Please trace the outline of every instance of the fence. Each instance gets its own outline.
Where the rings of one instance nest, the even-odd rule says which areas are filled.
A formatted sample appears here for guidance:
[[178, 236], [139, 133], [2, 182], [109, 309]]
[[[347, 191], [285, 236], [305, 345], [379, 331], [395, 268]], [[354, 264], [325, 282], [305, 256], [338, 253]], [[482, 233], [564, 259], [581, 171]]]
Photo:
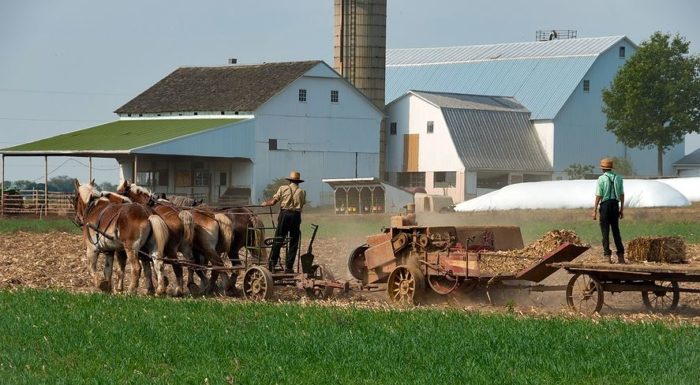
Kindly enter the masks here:
[[74, 214], [73, 201], [74, 193], [56, 192], [49, 192], [46, 196], [43, 190], [17, 190], [3, 193], [3, 203], [0, 214], [10, 216], [14, 215], [51, 216], [66, 216]]

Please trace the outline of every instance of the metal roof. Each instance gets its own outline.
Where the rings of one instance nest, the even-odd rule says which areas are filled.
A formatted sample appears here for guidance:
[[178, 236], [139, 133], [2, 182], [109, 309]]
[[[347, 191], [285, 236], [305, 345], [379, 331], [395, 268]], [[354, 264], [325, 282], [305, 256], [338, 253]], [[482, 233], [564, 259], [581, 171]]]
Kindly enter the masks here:
[[18, 155], [99, 153], [127, 153], [142, 146], [165, 142], [218, 127], [235, 123], [244, 119], [159, 119], [157, 120], [121, 120], [32, 142], [18, 145], [0, 150], [0, 153], [7, 155]]
[[676, 167], [683, 166], [700, 166], [700, 149], [698, 149], [685, 156], [672, 164]]
[[444, 108], [453, 108], [472, 109], [500, 111], [530, 112], [525, 107], [512, 97], [462, 94], [450, 93], [443, 93], [415, 91], [410, 92], [432, 103], [437, 106]]
[[622, 35], [613, 37], [569, 39], [535, 42], [456, 47], [405, 49], [387, 49], [386, 100], [394, 100], [410, 90], [422, 90], [469, 94], [514, 96], [532, 112], [532, 119], [553, 119], [601, 53], [624, 38], [633, 47], [632, 42]]

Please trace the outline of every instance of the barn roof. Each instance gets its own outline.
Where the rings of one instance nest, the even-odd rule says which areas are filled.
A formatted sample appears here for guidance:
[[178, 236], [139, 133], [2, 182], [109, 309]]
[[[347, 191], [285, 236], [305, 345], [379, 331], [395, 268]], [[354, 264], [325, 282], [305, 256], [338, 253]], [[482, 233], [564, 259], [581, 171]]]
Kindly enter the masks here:
[[629, 46], [636, 49], [636, 45], [624, 36], [566, 39], [546, 41], [453, 47], [398, 49], [387, 49], [386, 100], [394, 100], [412, 89], [471, 94], [514, 96], [531, 111], [532, 119], [553, 119], [600, 55], [622, 41]]
[[0, 150], [4, 155], [36, 155], [71, 154], [75, 155], [84, 154], [105, 154], [128, 153], [141, 147], [166, 142], [219, 127], [236, 123], [244, 119], [162, 119], [152, 120], [121, 120], [97, 126], [7, 148]]
[[254, 65], [238, 65], [218, 67], [183, 67], [176, 70], [114, 112], [121, 114], [162, 113], [184, 111], [254, 111], [262, 104], [322, 61], [310, 61], [270, 63]]
[[449, 132], [458, 154], [465, 167], [469, 169], [526, 171], [533, 172], [551, 172], [552, 168], [530, 120], [530, 115], [527, 109], [512, 97], [455, 94], [451, 93], [437, 93], [421, 91], [411, 92], [440, 108], [445, 119]]
[[696, 150], [685, 156], [672, 164], [676, 167], [689, 166], [700, 166], [700, 149], [696, 149]]

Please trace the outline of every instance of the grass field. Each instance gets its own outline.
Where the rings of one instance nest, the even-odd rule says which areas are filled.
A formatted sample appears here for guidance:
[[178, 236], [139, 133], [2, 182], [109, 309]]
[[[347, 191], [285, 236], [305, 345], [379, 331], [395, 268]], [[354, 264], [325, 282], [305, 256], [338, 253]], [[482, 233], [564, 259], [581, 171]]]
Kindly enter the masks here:
[[506, 314], [489, 315], [452, 310], [428, 309], [397, 311], [237, 302], [222, 302], [211, 300], [184, 300], [79, 294], [30, 291], [0, 292], [0, 384], [401, 384], [696, 384], [699, 364], [700, 329], [693, 326], [668, 326], [661, 324], [627, 324], [615, 319], [592, 320], [555, 318], [521, 318]]

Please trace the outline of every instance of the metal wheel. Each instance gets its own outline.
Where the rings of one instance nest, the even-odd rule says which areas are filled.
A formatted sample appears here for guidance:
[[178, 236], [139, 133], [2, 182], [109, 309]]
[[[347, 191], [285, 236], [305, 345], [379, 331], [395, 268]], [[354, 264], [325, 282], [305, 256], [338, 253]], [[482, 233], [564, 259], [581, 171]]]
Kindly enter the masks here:
[[435, 293], [442, 295], [446, 295], [454, 291], [460, 286], [461, 282], [457, 277], [453, 277], [446, 275], [428, 275], [428, 281], [429, 285]]
[[665, 288], [661, 290], [655, 290], [651, 292], [645, 291], [641, 291], [643, 302], [647, 309], [656, 312], [663, 312], [673, 310], [678, 306], [680, 296], [679, 287], [677, 281], [654, 281], [655, 285]]
[[387, 292], [391, 301], [398, 304], [407, 305], [416, 304], [419, 298], [423, 293], [425, 289], [425, 280], [423, 274], [418, 268], [412, 266], [402, 265], [394, 269], [390, 274], [388, 279]]
[[348, 258], [348, 268], [351, 275], [355, 278], [359, 280], [364, 282], [366, 271], [365, 257], [364, 253], [369, 247], [366, 243], [354, 249], [350, 254]]
[[568, 284], [566, 291], [566, 296], [567, 302], [572, 310], [585, 314], [591, 315], [601, 310], [604, 299], [604, 294], [601, 283], [593, 276], [583, 273], [578, 273], [573, 275]]
[[271, 273], [267, 268], [260, 266], [252, 266], [245, 273], [243, 281], [243, 289], [245, 298], [253, 300], [266, 300], [271, 298], [273, 291], [273, 281]]
[[[315, 286], [315, 287], [306, 289], [308, 295], [313, 298], [320, 299], [325, 299], [333, 297], [334, 288], [326, 286]], [[333, 274], [331, 270], [324, 264], [314, 265], [314, 273], [312, 278], [318, 280], [331, 281], [335, 279]]]

